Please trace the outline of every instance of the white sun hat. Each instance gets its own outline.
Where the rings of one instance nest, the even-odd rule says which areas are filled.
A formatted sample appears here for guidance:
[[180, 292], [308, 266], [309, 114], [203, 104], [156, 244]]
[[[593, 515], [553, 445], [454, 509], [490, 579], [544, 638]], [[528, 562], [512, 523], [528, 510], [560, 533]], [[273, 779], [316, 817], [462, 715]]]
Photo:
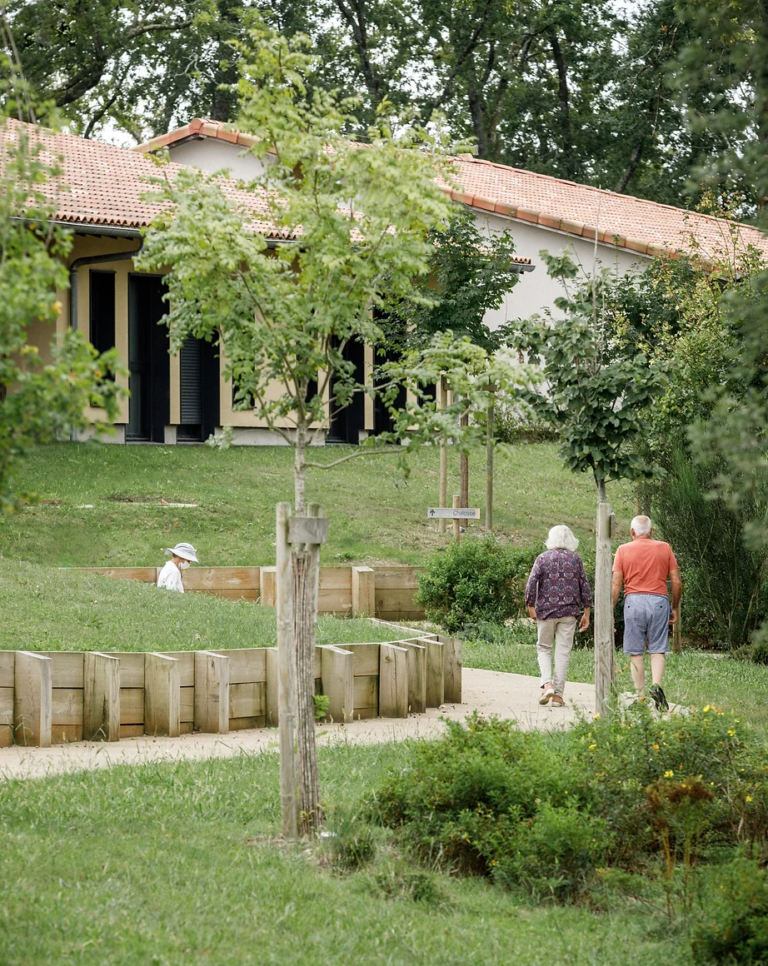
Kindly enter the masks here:
[[170, 555], [177, 556], [189, 561], [195, 562], [199, 562], [197, 557], [195, 548], [189, 543], [181, 542], [174, 547], [165, 549], [165, 554]]

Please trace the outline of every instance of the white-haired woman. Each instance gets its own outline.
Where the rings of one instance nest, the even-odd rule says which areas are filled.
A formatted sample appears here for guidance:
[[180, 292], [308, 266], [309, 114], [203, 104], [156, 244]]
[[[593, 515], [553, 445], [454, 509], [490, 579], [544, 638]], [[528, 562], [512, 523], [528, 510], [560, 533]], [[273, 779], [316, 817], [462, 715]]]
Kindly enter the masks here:
[[[578, 617], [581, 613], [578, 631], [585, 631], [589, 625], [592, 597], [582, 560], [577, 553], [578, 541], [567, 526], [557, 525], [550, 530], [545, 545], [547, 550], [536, 559], [526, 586], [526, 603], [530, 617], [536, 618], [538, 631], [537, 654], [541, 677], [541, 696], [538, 703], [545, 705], [551, 700], [553, 706], [564, 706], [563, 696]], [[555, 645], [554, 674], [552, 669], [553, 645]]]

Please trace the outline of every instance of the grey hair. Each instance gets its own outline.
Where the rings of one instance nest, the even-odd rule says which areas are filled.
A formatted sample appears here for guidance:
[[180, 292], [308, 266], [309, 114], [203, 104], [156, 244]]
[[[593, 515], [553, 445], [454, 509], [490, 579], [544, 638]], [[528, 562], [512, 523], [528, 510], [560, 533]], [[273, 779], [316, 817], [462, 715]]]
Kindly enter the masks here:
[[579, 546], [579, 542], [570, 529], [564, 525], [557, 525], [550, 529], [545, 545], [548, 550], [556, 549], [560, 548], [575, 552]]
[[650, 517], [644, 515], [640, 515], [633, 518], [630, 525], [631, 530], [634, 530], [635, 534], [639, 536], [646, 536], [651, 532], [652, 524]]

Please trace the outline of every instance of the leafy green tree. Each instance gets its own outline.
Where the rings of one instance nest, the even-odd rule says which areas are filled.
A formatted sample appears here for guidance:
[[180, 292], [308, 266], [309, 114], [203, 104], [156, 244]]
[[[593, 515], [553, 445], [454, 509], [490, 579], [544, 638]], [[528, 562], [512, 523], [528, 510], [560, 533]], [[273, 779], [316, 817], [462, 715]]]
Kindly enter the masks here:
[[[368, 148], [353, 145], [343, 134], [354, 122], [350, 103], [316, 88], [309, 96], [306, 78], [314, 66], [303, 39], [288, 41], [263, 26], [250, 31], [251, 48], [243, 51], [238, 93], [242, 101], [237, 125], [259, 137], [251, 152], [263, 163], [262, 174], [247, 186], [253, 205], [231, 201], [216, 178], [192, 169], [179, 171], [174, 180], [159, 179], [154, 197], [170, 203], [148, 231], [139, 265], [152, 271], [170, 265], [166, 278], [171, 308], [168, 318], [172, 347], [178, 348], [189, 334], [219, 341], [240, 407], [250, 408], [294, 449], [294, 496], [296, 516], [305, 517], [307, 469], [333, 466], [361, 451], [327, 462], [309, 459], [309, 447], [324, 423], [327, 399], [335, 409], [348, 405], [355, 393], [373, 391], [358, 383], [343, 350], [352, 339], [375, 345], [382, 337], [375, 315], [388, 296], [403, 299], [411, 293], [412, 279], [426, 274], [431, 253], [427, 232], [447, 220], [450, 202], [438, 183], [433, 155], [393, 136], [385, 126], [372, 130]], [[290, 632], [296, 660], [299, 787], [299, 812], [303, 829], [310, 830], [321, 821], [314, 727], [314, 650], [317, 598], [316, 562], [309, 545], [297, 544], [292, 549], [295, 616]], [[468, 341], [437, 338], [416, 357], [408, 356], [380, 387], [387, 404], [393, 408], [397, 384], [413, 385], [417, 393], [404, 414], [395, 412], [395, 432], [410, 448], [438, 438], [449, 419], [455, 436], [455, 415], [436, 412], [431, 400], [420, 405], [424, 383], [446, 368], [464, 391], [467, 404], [480, 398], [486, 354]]]
[[514, 346], [527, 353], [531, 362], [543, 365], [544, 386], [526, 393], [527, 401], [541, 418], [559, 427], [563, 442], [559, 455], [573, 472], [591, 472], [600, 502], [606, 501], [606, 482], [625, 478], [636, 479], [653, 475], [654, 467], [642, 459], [633, 445], [644, 430], [643, 412], [663, 387], [665, 379], [662, 365], [649, 365], [645, 355], [633, 346], [624, 344], [615, 338], [604, 311], [602, 290], [610, 284], [610, 274], [602, 273], [578, 282], [579, 269], [567, 255], [556, 257], [543, 250], [540, 254], [546, 262], [549, 274], [563, 282], [567, 294], [555, 303], [562, 315], [512, 323], [505, 334]]
[[447, 226], [431, 230], [427, 236], [432, 248], [429, 272], [419, 278], [405, 298], [393, 303], [380, 323], [386, 336], [386, 344], [396, 350], [427, 345], [436, 333], [450, 331], [456, 336], [467, 338], [490, 353], [501, 347], [502, 342], [497, 331], [493, 331], [483, 322], [487, 312], [500, 306], [506, 294], [512, 290], [520, 278], [514, 260], [514, 244], [511, 231], [486, 234], [478, 227], [473, 213], [460, 205], [452, 208]]
[[[76, 428], [90, 425], [83, 412], [88, 405], [102, 406], [107, 421], [117, 417], [116, 383], [109, 378], [116, 370], [118, 360], [114, 350], [100, 356], [81, 334], [70, 331], [56, 341], [54, 325], [61, 307], [58, 293], [67, 289], [68, 277], [64, 261], [71, 247], [71, 235], [53, 224], [49, 187], [59, 171], [32, 127], [4, 117], [0, 119], [0, 512], [14, 509], [26, 494], [20, 492], [16, 476], [20, 461], [36, 445], [54, 440]], [[3, 91], [22, 113], [28, 95], [12, 62], [0, 61]], [[37, 323], [49, 323], [50, 354], [28, 342], [30, 327]]]

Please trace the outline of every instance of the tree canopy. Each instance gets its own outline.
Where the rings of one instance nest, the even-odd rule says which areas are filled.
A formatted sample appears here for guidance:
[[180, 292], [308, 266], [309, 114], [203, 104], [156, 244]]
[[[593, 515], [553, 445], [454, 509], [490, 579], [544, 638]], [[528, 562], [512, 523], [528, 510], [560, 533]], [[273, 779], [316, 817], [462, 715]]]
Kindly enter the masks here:
[[[258, 16], [286, 37], [308, 36], [317, 58], [308, 84], [358, 99], [348, 132], [362, 139], [381, 110], [407, 111], [423, 125], [439, 110], [454, 141], [474, 139], [479, 157], [677, 205], [699, 196], [699, 180], [728, 157], [737, 157], [750, 138], [749, 126], [725, 122], [731, 108], [738, 119], [759, 78], [750, 68], [738, 77], [739, 58], [750, 60], [751, 33], [738, 37], [734, 18], [717, 39], [699, 28], [718, 1], [654, 0], [619, 6], [609, 0], [355, 0], [275, 0], [91, 0], [6, 0], [5, 15], [15, 35], [24, 71], [39, 95], [50, 99], [80, 134], [114, 136], [119, 129], [138, 140], [161, 134], [197, 115], [233, 122], [237, 115], [236, 99], [227, 87], [235, 80], [241, 54], [236, 46]], [[729, 170], [728, 180], [752, 201], [749, 182], [738, 167]], [[692, 69], [706, 54], [708, 69]], [[718, 115], [718, 124], [701, 123], [703, 118]]]

